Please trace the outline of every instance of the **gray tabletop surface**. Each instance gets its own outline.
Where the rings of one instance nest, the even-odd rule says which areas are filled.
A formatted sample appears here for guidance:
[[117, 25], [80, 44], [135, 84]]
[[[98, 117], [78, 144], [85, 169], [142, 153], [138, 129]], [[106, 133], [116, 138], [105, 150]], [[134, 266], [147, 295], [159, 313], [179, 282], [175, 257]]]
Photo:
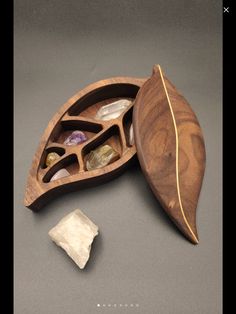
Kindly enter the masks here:
[[[14, 95], [14, 179], [15, 185], [14, 208], [14, 300], [15, 314], [75, 314], [118, 313], [167, 314], [221, 314], [222, 300], [221, 296], [222, 221], [221, 161], [222, 142], [222, 2], [212, 0], [145, 0], [107, 0], [103, 1], [61, 0], [15, 0], [14, 78], [15, 82]], [[145, 77], [151, 75], [153, 64], [160, 64], [166, 75], [188, 100], [198, 117], [205, 137], [207, 160], [205, 175], [197, 211], [197, 223], [200, 242], [196, 247], [185, 239], [168, 218], [152, 194], [137, 163], [118, 178], [108, 183], [84, 190], [63, 195], [53, 201], [37, 214], [24, 207], [23, 202], [25, 185], [32, 159], [42, 134], [53, 115], [67, 99], [87, 85], [100, 79], [118, 76]], [[61, 218], [78, 207], [99, 226], [100, 233], [93, 244], [90, 259], [85, 270], [80, 270], [66, 254], [49, 239], [48, 232]]]

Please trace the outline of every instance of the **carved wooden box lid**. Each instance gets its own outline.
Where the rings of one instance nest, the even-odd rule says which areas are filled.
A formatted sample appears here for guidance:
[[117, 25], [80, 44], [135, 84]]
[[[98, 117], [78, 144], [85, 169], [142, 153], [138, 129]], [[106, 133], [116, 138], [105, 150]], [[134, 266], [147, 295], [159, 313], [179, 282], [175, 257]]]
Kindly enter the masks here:
[[154, 66], [153, 75], [143, 84], [138, 93], [135, 100], [133, 115], [134, 135], [138, 158], [143, 172], [154, 194], [167, 213], [177, 226], [190, 241], [194, 243], [198, 243], [198, 237], [196, 225], [196, 209], [203, 178], [205, 167], [205, 150], [204, 141], [201, 129], [196, 116], [184, 98], [163, 74], [160, 66]]

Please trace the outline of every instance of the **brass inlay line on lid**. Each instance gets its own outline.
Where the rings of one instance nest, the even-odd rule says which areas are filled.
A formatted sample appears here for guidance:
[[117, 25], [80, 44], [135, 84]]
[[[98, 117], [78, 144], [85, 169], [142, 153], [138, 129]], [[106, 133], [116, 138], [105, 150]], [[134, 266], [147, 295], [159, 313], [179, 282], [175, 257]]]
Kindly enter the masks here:
[[178, 151], [179, 144], [178, 137], [178, 132], [175, 118], [173, 110], [169, 97], [166, 86], [164, 80], [161, 68], [158, 64], [158, 66], [159, 70], [161, 78], [161, 79], [165, 92], [167, 98], [171, 113], [174, 125], [176, 140], [176, 174], [177, 188], [178, 196], [181, 212], [185, 222], [193, 237], [197, 244], [199, 242], [192, 229], [188, 222], [186, 217], [184, 211], [182, 204], [180, 192], [179, 181], [178, 158], [179, 160]]

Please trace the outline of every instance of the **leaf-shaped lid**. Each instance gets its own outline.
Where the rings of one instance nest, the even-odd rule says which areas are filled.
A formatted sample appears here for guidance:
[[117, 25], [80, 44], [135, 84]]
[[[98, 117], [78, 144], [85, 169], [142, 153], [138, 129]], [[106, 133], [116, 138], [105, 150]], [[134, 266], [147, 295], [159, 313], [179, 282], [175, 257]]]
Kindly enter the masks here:
[[196, 224], [196, 209], [201, 188], [205, 167], [205, 147], [202, 132], [196, 116], [184, 98], [163, 74], [160, 66], [154, 66], [153, 75], [143, 85], [136, 96], [133, 113], [133, 121], [134, 135], [138, 158], [143, 172], [153, 192], [160, 203], [167, 213], [177, 226], [189, 240], [195, 244], [198, 243], [198, 238]]

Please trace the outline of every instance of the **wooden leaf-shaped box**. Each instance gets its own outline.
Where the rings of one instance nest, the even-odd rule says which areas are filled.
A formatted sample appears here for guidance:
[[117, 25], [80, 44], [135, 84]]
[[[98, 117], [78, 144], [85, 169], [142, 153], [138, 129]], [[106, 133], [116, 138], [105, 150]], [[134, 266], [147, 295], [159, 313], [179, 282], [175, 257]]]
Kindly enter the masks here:
[[[136, 147], [128, 144], [127, 138], [128, 128], [132, 120], [133, 103], [119, 118], [108, 121], [95, 120], [94, 118], [98, 109], [105, 105], [122, 98], [129, 99], [134, 99], [140, 87], [146, 80], [137, 78], [119, 77], [100, 81], [88, 86], [68, 100], [50, 121], [42, 137], [38, 148], [33, 160], [28, 179], [24, 201], [25, 205], [33, 210], [37, 211], [50, 200], [63, 192], [75, 190], [93, 184], [99, 184], [99, 182], [113, 178], [121, 172], [136, 153]], [[103, 144], [110, 144], [120, 155], [119, 159], [103, 168], [87, 171], [85, 165], [85, 160], [90, 151]], [[63, 144], [65, 139], [73, 130], [81, 130], [87, 135], [88, 141], [76, 146], [68, 146]], [[46, 158], [49, 152], [55, 152], [62, 157], [50, 166], [46, 167]], [[67, 169], [71, 175], [54, 181], [49, 181], [58, 170], [63, 168]]]
[[[164, 209], [177, 226], [191, 242], [198, 243], [198, 238], [196, 224], [196, 209], [205, 168], [205, 150], [203, 136], [199, 124], [195, 115], [187, 102], [163, 74], [160, 66], [154, 66], [153, 73], [149, 79], [126, 77], [113, 78], [97, 82], [88, 86], [67, 101], [51, 120], [42, 137], [38, 148], [33, 160], [27, 183], [24, 202], [26, 206], [36, 211], [50, 200], [63, 192], [79, 189], [111, 179], [118, 175], [126, 168], [136, 152], [143, 172], [153, 192]], [[90, 151], [103, 144], [110, 144], [119, 154], [120, 158], [102, 168], [87, 171], [85, 164]], [[131, 104], [118, 118], [106, 121], [94, 119], [97, 111], [103, 106], [121, 98], [132, 100]], [[78, 146], [67, 146], [63, 142], [73, 130], [82, 130], [86, 135], [88, 140]], [[71, 175], [54, 181], [50, 181], [53, 175], [62, 168], [66, 168]], [[46, 157], [51, 152], [56, 152], [60, 157], [51, 165], [46, 167]], [[133, 122], [135, 145], [130, 145], [128, 138], [131, 123]]]

